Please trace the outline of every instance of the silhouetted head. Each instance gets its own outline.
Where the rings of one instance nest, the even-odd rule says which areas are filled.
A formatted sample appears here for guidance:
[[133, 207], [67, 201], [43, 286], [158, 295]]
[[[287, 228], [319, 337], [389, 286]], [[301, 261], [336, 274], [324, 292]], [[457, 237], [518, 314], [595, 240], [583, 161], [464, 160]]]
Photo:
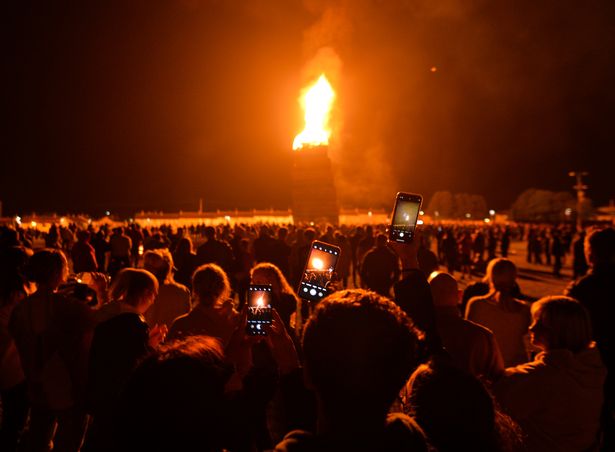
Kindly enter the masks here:
[[177, 255], [183, 256], [187, 255], [191, 253], [193, 249], [193, 245], [191, 239], [188, 237], [182, 237], [179, 241], [177, 245], [176, 251]]
[[511, 260], [504, 258], [497, 258], [490, 261], [488, 264], [486, 272], [486, 278], [489, 282], [491, 289], [500, 292], [510, 294], [515, 290], [517, 270], [515, 265]]
[[215, 264], [206, 264], [197, 268], [193, 274], [192, 279], [192, 284], [193, 292], [200, 304], [207, 307], [213, 306], [219, 302], [229, 297], [231, 289], [228, 277], [222, 268]]
[[77, 240], [81, 242], [86, 242], [86, 243], [90, 241], [90, 233], [86, 230], [79, 230], [77, 233]]
[[172, 280], [173, 259], [171, 253], [166, 249], [158, 249], [156, 250], [151, 250], [146, 252], [143, 257], [143, 268], [153, 274], [157, 279], [160, 285]]
[[156, 352], [142, 361], [132, 374], [121, 396], [116, 418], [117, 448], [124, 451], [141, 450], [195, 450], [210, 451], [222, 449], [221, 432], [225, 428], [224, 411], [224, 387], [232, 371], [225, 362], [221, 346], [216, 339], [204, 336], [194, 336], [187, 339], [161, 346]]
[[279, 240], [285, 241], [288, 235], [288, 229], [284, 227], [282, 227], [278, 229], [277, 235]]
[[592, 342], [592, 330], [590, 317], [586, 308], [577, 301], [569, 297], [561, 296], [551, 296], [543, 298], [532, 304], [531, 309], [533, 321], [530, 330], [532, 343], [546, 350], [563, 349], [576, 353], [588, 348]]
[[408, 317], [395, 303], [375, 293], [358, 289], [337, 292], [327, 297], [319, 304], [306, 325], [303, 336], [303, 345], [305, 357], [305, 370], [308, 381], [315, 389], [324, 410], [334, 416], [356, 416], [362, 413], [370, 417], [384, 416], [417, 363], [416, 358], [418, 339], [417, 333]]
[[585, 237], [585, 251], [588, 262], [594, 267], [601, 267], [605, 265], [611, 265], [615, 264], [615, 229], [610, 227], [600, 230], [593, 230]]
[[158, 293], [159, 284], [155, 276], [147, 270], [132, 268], [125, 268], [120, 271], [113, 281], [110, 291], [112, 300], [126, 303], [136, 309], [138, 313], [142, 314], [146, 312], [153, 303]]
[[215, 229], [213, 226], [207, 226], [204, 231], [204, 234], [207, 239], [207, 240], [211, 240], [215, 238], [216, 234], [216, 230]]
[[315, 239], [316, 235], [316, 231], [312, 228], [309, 228], [304, 231], [304, 237], [306, 242], [309, 243], [310, 243]]
[[502, 450], [501, 444], [504, 439], [500, 432], [499, 422], [505, 420], [514, 425], [510, 420], [498, 415], [492, 398], [484, 386], [477, 378], [445, 363], [436, 365], [421, 365], [413, 374], [408, 384], [410, 393], [408, 402], [410, 414], [424, 430], [432, 444], [441, 452], [467, 450], [484, 452]]
[[387, 246], [387, 240], [388, 242], [387, 236], [381, 233], [379, 233], [376, 237], [376, 247], [381, 248], [383, 248]]
[[294, 295], [294, 292], [281, 271], [278, 267], [270, 263], [264, 262], [258, 264], [250, 270], [251, 283], [258, 285], [272, 285], [273, 292], [278, 295], [281, 293], [285, 293]]
[[58, 288], [62, 283], [66, 282], [68, 274], [68, 263], [66, 257], [60, 250], [52, 249], [43, 249], [33, 254], [28, 263], [25, 270], [26, 276], [29, 281], [36, 283], [39, 288], [45, 287], [47, 289], [54, 290]]
[[448, 273], [442, 272], [435, 272], [429, 277], [429, 282], [433, 300], [434, 306], [439, 307], [457, 307], [459, 302], [459, 293], [458, 284], [454, 277]]

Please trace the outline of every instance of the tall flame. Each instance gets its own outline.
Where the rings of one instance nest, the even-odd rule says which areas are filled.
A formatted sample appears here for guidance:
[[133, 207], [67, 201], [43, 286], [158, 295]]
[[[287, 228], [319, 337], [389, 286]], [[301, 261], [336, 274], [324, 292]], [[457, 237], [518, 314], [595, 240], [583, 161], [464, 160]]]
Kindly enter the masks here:
[[335, 98], [335, 93], [324, 74], [321, 74], [316, 83], [308, 89], [301, 100], [304, 110], [305, 128], [295, 138], [293, 144], [293, 149], [297, 150], [302, 148], [306, 145], [316, 146], [328, 144], [331, 131], [328, 124], [332, 105]]

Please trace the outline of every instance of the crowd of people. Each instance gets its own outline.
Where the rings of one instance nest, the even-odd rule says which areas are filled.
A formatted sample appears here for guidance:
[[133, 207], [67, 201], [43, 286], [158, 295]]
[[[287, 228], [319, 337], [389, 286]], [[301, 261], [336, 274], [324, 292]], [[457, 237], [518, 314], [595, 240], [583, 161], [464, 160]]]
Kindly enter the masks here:
[[[55, 225], [45, 232], [10, 227], [0, 228], [0, 375], [1, 409], [0, 450], [56, 451], [189, 450], [236, 451], [385, 450], [566, 451], [613, 450], [615, 429], [615, 358], [612, 322], [615, 273], [615, 229], [608, 227], [575, 234], [571, 227], [457, 224], [420, 226], [414, 241], [406, 245], [387, 241], [385, 226], [324, 226], [233, 225], [147, 228], [134, 224], [114, 229]], [[528, 241], [528, 262], [550, 264], [558, 276], [566, 256], [571, 254], [574, 277], [566, 292], [532, 300], [522, 295], [515, 264], [507, 258], [511, 240]], [[328, 297], [317, 303], [300, 299], [296, 293], [311, 245], [315, 239], [339, 246], [341, 253]], [[248, 336], [246, 296], [250, 284], [272, 285], [272, 321], [265, 336]], [[485, 274], [461, 291], [460, 280]], [[33, 250], [33, 242], [42, 238], [46, 247]]]

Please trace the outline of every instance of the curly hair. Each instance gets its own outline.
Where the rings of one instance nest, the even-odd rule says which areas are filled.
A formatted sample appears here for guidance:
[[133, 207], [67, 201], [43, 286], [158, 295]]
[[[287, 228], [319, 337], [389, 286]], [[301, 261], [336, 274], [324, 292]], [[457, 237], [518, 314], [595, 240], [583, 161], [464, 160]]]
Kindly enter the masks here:
[[417, 365], [417, 352], [419, 336], [410, 319], [397, 305], [388, 299], [371, 291], [357, 289], [337, 292], [327, 297], [320, 303], [307, 323], [303, 336], [306, 372], [310, 381], [323, 399], [333, 403], [357, 403], [356, 399], [360, 399], [360, 405], [388, 408], [395, 399], [401, 388]]

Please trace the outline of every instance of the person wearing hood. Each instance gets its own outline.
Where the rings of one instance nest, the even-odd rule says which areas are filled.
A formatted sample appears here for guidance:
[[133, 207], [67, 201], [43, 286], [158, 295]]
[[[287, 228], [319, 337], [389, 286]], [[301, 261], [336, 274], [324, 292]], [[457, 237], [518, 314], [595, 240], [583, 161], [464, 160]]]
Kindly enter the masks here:
[[592, 450], [598, 444], [603, 393], [606, 371], [592, 337], [591, 322], [587, 310], [577, 301], [568, 297], [555, 296], [542, 298], [532, 305], [532, 322], [530, 329], [532, 343], [543, 351], [537, 355], [534, 361], [519, 366], [506, 369], [505, 374], [494, 386], [494, 393], [503, 410], [519, 423], [526, 436], [526, 450], [531, 451], [569, 451]]

